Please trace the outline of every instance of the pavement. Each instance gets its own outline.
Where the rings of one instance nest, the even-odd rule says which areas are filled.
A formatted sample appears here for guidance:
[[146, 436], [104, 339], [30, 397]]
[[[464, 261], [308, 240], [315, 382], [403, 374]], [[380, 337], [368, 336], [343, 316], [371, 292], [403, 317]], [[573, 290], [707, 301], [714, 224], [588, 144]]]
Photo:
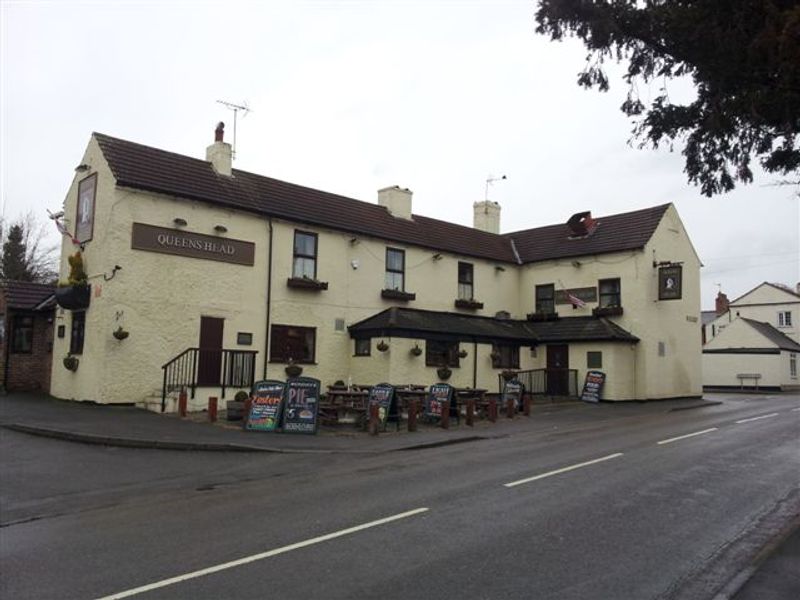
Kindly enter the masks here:
[[[0, 428], [75, 442], [155, 450], [296, 453], [372, 454], [415, 450], [503, 437], [585, 423], [595, 423], [661, 412], [701, 409], [724, 403], [724, 396], [709, 394], [703, 399], [614, 404], [610, 403], [591, 404], [572, 402], [533, 405], [531, 417], [519, 416], [511, 420], [501, 415], [496, 423], [477, 419], [474, 427], [453, 423], [448, 431], [422, 422], [416, 432], [390, 430], [373, 437], [352, 425], [342, 424], [335, 427], [321, 427], [317, 435], [298, 435], [245, 431], [239, 423], [222, 420], [212, 424], [205, 413], [197, 413], [185, 418], [154, 413], [130, 406], [116, 406], [58, 400], [43, 394], [10, 394], [0, 398]], [[800, 517], [788, 525], [753, 561], [750, 567], [729, 583], [715, 599], [756, 600], [777, 600], [800, 597]]]

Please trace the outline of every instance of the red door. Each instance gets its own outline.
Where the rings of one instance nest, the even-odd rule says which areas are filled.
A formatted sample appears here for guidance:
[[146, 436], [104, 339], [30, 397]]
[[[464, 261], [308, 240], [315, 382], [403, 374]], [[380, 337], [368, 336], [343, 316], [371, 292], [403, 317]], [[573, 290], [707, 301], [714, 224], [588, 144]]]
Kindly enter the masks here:
[[553, 396], [567, 396], [569, 393], [569, 380], [568, 345], [557, 344], [547, 346], [547, 394]]
[[198, 386], [219, 386], [221, 381], [221, 371], [224, 319], [201, 316], [198, 368]]

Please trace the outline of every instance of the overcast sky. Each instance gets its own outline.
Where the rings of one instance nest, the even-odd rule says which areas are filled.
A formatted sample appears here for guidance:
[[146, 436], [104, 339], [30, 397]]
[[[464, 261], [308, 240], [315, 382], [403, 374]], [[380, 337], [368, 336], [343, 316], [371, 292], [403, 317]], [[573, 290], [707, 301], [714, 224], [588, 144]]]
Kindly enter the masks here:
[[[261, 2], [39, 2], [2, 0], [2, 199], [5, 219], [12, 220], [31, 210], [44, 222], [47, 209], [59, 210], [92, 131], [204, 159], [217, 120], [226, 121], [226, 141], [232, 141], [233, 114], [216, 100], [248, 105], [253, 111], [237, 122], [237, 168], [375, 203], [379, 188], [395, 184], [412, 189], [414, 213], [472, 226], [472, 202], [484, 199], [487, 177], [508, 177], [490, 187], [489, 197], [502, 205], [501, 230], [505, 232], [562, 222], [575, 212], [589, 210], [598, 216], [674, 202], [702, 260], [702, 308], [712, 308], [719, 283], [732, 300], [764, 280], [794, 285], [800, 280], [800, 214], [795, 188], [771, 186], [774, 176], [759, 174], [753, 184], [710, 200], [686, 183], [680, 151], [637, 149], [628, 144], [631, 122], [618, 110], [626, 90], [617, 76], [608, 94], [580, 89], [575, 82], [586, 52], [577, 40], [555, 43], [534, 33], [533, 1]], [[672, 85], [673, 98], [687, 93], [687, 86]]]

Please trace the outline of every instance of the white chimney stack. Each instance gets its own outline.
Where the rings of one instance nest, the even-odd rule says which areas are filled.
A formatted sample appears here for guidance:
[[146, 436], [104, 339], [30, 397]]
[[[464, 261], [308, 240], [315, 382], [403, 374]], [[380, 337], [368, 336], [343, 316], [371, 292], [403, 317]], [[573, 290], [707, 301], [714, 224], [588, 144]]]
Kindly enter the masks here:
[[474, 214], [473, 228], [491, 233], [500, 234], [500, 216], [501, 208], [499, 203], [489, 200], [473, 203]]
[[231, 145], [223, 141], [224, 133], [224, 122], [219, 122], [215, 130], [215, 142], [206, 148], [206, 160], [211, 163], [213, 167], [218, 174], [230, 177], [232, 173], [232, 150]]
[[402, 189], [396, 185], [378, 190], [378, 204], [386, 208], [391, 215], [397, 218], [402, 218], [407, 220], [411, 220], [412, 212], [412, 192], [406, 188]]

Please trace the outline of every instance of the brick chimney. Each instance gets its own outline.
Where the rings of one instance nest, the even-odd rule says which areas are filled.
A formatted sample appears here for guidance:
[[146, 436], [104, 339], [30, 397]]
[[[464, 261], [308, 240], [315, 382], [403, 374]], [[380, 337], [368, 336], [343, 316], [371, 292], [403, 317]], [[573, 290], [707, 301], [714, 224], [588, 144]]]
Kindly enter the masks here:
[[219, 122], [215, 130], [215, 142], [206, 148], [206, 160], [211, 163], [217, 173], [229, 177], [232, 173], [232, 150], [231, 145], [223, 141], [224, 135], [224, 122]]
[[489, 200], [473, 203], [473, 228], [490, 233], [499, 234], [500, 230], [500, 218], [501, 208], [499, 203]]
[[715, 311], [718, 316], [728, 311], [729, 307], [729, 301], [727, 295], [719, 291], [715, 303]]
[[397, 218], [411, 220], [412, 216], [412, 192], [406, 188], [402, 189], [396, 185], [378, 190], [378, 204], [386, 208], [391, 215]]

